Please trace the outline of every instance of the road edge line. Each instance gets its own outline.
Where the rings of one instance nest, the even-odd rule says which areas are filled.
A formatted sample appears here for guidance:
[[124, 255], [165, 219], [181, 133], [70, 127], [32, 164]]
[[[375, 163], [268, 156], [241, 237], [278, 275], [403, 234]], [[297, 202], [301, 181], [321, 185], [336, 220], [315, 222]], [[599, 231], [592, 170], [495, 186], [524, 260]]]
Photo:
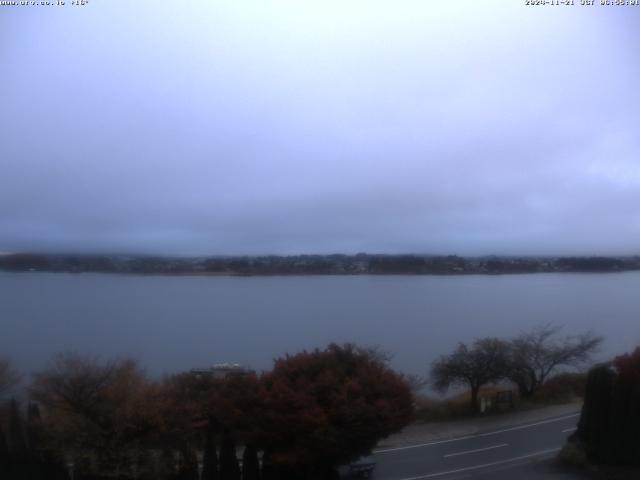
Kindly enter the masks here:
[[572, 414], [553, 418], [529, 424], [511, 427], [495, 431], [464, 436], [451, 439], [441, 440], [420, 444], [389, 448], [385, 449], [374, 450], [372, 454], [382, 454], [391, 452], [442, 444], [489, 436], [512, 431], [533, 427], [545, 424], [552, 423], [579, 416], [580, 412]]
[[513, 462], [560, 451], [562, 447], [558, 447], [556, 448], [540, 451], [525, 455], [504, 460], [473, 466], [442, 472], [433, 473], [420, 476], [408, 477], [400, 479], [398, 480], [419, 480], [458, 473], [469, 471], [476, 470], [493, 466], [505, 464]]
[[443, 458], [447, 458], [459, 456], [469, 454], [486, 451], [494, 449], [501, 448], [509, 446], [509, 444], [505, 443], [501, 444], [477, 449], [469, 450], [461, 452], [457, 452], [445, 455], [443, 455]]

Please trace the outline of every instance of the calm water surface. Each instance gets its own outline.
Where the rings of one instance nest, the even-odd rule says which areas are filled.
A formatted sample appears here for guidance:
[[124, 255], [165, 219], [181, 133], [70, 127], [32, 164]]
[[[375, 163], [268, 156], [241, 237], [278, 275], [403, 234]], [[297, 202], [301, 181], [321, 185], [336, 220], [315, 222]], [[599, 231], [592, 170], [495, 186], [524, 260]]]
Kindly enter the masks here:
[[43, 367], [54, 352], [71, 349], [106, 356], [129, 354], [139, 359], [151, 373], [173, 372], [224, 361], [243, 363], [259, 370], [268, 369], [275, 357], [332, 342], [352, 341], [364, 345], [378, 345], [394, 354], [393, 366], [408, 373], [425, 374], [432, 359], [453, 349], [458, 341], [469, 341], [478, 336], [510, 336], [539, 323], [552, 322], [564, 325], [568, 334], [592, 329], [606, 337], [600, 359], [640, 345], [640, 272], [613, 274], [537, 274], [493, 276], [341, 276], [280, 277], [179, 277], [84, 274], [0, 273], [0, 354], [9, 355], [20, 369], [32, 371]]

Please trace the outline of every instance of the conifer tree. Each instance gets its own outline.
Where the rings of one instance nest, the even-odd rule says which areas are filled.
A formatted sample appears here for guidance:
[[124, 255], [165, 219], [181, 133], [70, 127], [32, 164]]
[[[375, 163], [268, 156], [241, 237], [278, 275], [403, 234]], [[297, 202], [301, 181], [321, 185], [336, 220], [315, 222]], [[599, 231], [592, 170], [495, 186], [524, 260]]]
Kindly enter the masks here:
[[6, 439], [3, 431], [0, 425], [0, 478], [7, 478], [9, 473], [10, 464], [10, 460], [9, 451]]
[[176, 460], [171, 450], [167, 448], [163, 448], [161, 452], [157, 461], [157, 476], [160, 478], [174, 479], [177, 478], [177, 469]]
[[32, 456], [38, 456], [42, 447], [41, 418], [38, 404], [30, 402], [27, 409], [27, 415], [26, 438], [29, 450]]
[[277, 476], [274, 467], [271, 454], [269, 450], [265, 450], [262, 455], [261, 476], [262, 480], [277, 480]]
[[218, 460], [215, 441], [211, 426], [209, 427], [206, 434], [204, 448], [203, 461], [202, 480], [219, 480], [218, 469]]
[[236, 454], [235, 443], [229, 431], [225, 429], [223, 436], [220, 455], [220, 480], [240, 480], [240, 470]]
[[27, 453], [27, 447], [24, 434], [25, 434], [22, 417], [20, 414], [18, 402], [13, 397], [10, 402], [9, 411], [9, 448], [12, 457], [23, 459]]
[[635, 352], [617, 357], [612, 363], [600, 365], [591, 369], [587, 381], [585, 400], [574, 440], [579, 440], [584, 446], [591, 461], [599, 463], [635, 466], [640, 466], [640, 347]]
[[259, 462], [256, 448], [251, 445], [247, 445], [243, 453], [242, 472], [242, 480], [260, 480]]
[[184, 447], [180, 452], [180, 467], [178, 476], [180, 480], [198, 480], [198, 465], [196, 452], [192, 448]]
[[28, 451], [25, 439], [25, 431], [22, 417], [20, 413], [18, 402], [13, 397], [9, 404], [8, 447], [10, 460], [9, 473], [9, 478], [17, 480], [24, 479], [28, 479], [30, 475]]

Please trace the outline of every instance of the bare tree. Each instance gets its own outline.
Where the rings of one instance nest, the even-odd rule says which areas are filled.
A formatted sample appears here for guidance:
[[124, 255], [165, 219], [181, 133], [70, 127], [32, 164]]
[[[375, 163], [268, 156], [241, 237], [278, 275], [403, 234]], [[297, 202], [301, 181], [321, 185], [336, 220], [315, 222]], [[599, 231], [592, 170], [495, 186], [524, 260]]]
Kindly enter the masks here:
[[156, 406], [151, 400], [152, 387], [147, 380], [144, 373], [133, 360], [125, 359], [103, 362], [93, 357], [72, 353], [65, 353], [55, 356], [47, 369], [35, 374], [30, 390], [31, 398], [43, 407], [42, 422], [47, 431], [50, 446], [62, 456], [72, 456], [83, 469], [90, 473], [108, 474], [115, 476], [129, 474], [134, 465], [130, 460], [139, 452], [144, 438], [153, 429], [156, 422]]
[[446, 391], [451, 385], [461, 385], [468, 386], [471, 392], [471, 407], [473, 411], [478, 411], [478, 396], [480, 388], [484, 385], [501, 379], [505, 377], [507, 370], [509, 348], [507, 343], [497, 338], [484, 338], [475, 340], [471, 348], [461, 342], [458, 347], [452, 354], [441, 357], [432, 364], [431, 373], [431, 381], [435, 388], [441, 391]]
[[50, 410], [58, 410], [83, 416], [88, 420], [95, 422], [102, 420], [101, 410], [105, 400], [105, 394], [114, 381], [116, 366], [112, 363], [100, 364], [96, 358], [82, 355], [72, 352], [64, 352], [54, 356], [48, 369], [35, 374], [31, 392], [32, 397]]
[[11, 391], [20, 381], [21, 377], [19, 373], [14, 370], [10, 362], [7, 358], [0, 358], [0, 398]]
[[385, 365], [389, 365], [395, 354], [391, 351], [386, 349], [378, 344], [376, 344], [368, 347], [358, 347], [358, 349], [364, 354], [368, 355], [371, 359], [379, 362]]
[[557, 337], [563, 327], [546, 324], [535, 327], [530, 331], [521, 334], [510, 342], [510, 353], [508, 378], [517, 385], [521, 398], [531, 397], [552, 373], [562, 367], [578, 367], [589, 361], [592, 355], [598, 348], [603, 341], [602, 337], [589, 332], [575, 336]]
[[421, 391], [423, 389], [429, 385], [429, 381], [428, 377], [421, 375], [417, 375], [413, 374], [408, 376], [407, 374], [406, 379], [414, 395], [418, 395]]

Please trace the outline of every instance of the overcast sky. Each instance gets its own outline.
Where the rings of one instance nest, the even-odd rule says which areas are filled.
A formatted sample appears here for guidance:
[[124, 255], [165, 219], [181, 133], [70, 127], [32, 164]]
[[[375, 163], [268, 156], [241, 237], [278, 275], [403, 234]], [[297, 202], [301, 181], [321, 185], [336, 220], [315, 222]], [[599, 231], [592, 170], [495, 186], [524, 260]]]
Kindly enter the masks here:
[[526, 7], [524, 1], [264, 1], [158, 1], [91, 0], [83, 7], [0, 7], [0, 251], [95, 251], [182, 254], [408, 252], [454, 254], [640, 254], [640, 7]]

